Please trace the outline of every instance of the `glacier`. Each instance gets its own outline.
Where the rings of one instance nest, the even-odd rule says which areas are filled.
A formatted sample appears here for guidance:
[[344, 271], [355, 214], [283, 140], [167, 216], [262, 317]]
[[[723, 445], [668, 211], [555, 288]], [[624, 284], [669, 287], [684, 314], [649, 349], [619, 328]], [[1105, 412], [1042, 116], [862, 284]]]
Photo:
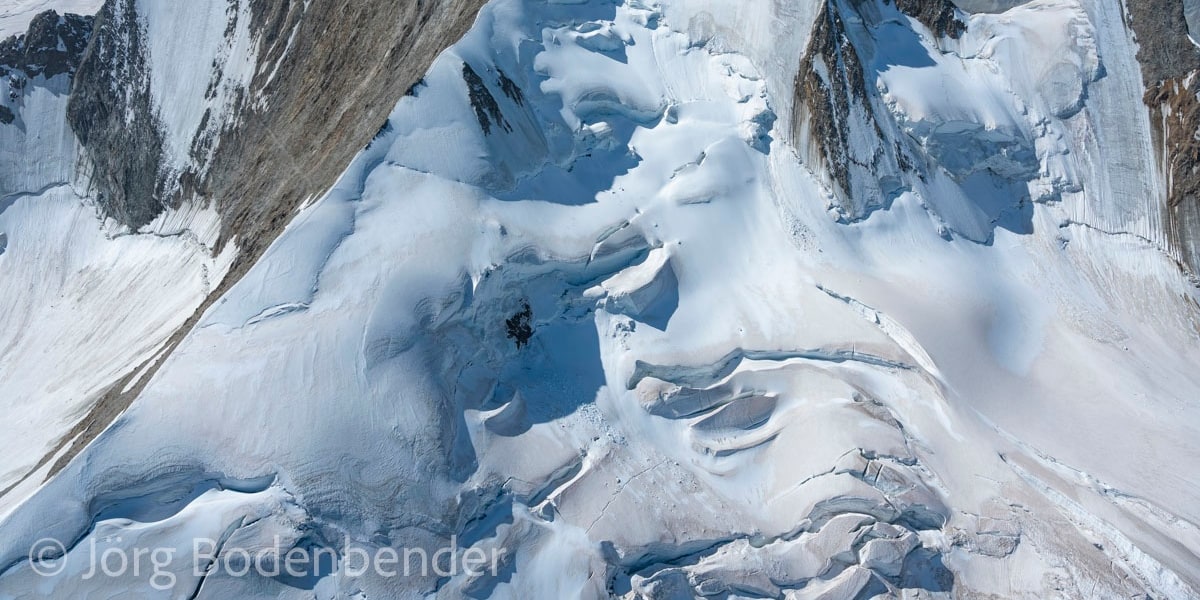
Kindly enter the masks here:
[[[965, 30], [939, 33], [896, 1], [490, 0], [465, 35], [442, 52], [328, 190], [296, 207], [278, 236], [227, 288], [218, 287], [244, 250], [236, 239], [223, 247], [219, 206], [188, 200], [134, 230], [102, 212], [72, 133], [61, 129], [35, 151], [81, 163], [77, 173], [27, 174], [25, 161], [5, 158], [0, 211], [0, 338], [4, 453], [0, 463], [0, 598], [144, 597], [149, 598], [1193, 598], [1200, 594], [1200, 472], [1200, 291], [1162, 220], [1158, 154], [1124, 6], [1112, 0], [944, 3]], [[170, 72], [176, 54], [202, 66], [228, 58], [233, 82], [212, 92], [151, 75], [171, 170], [187, 170], [187, 147], [206, 107], [223, 106], [253, 74], [254, 38], [241, 15], [232, 51], [214, 38], [224, 2], [139, 2], [154, 73]], [[451, 545], [503, 557], [492, 573], [348, 574], [352, 549], [439, 549]], [[335, 563], [298, 577], [241, 575], [229, 558], [269, 549], [326, 549]], [[857, 63], [864, 87], [849, 89], [837, 140], [821, 136], [804, 66], [837, 97], [837, 81], [853, 81]], [[97, 549], [170, 549], [164, 569], [88, 577]], [[24, 109], [62, 128], [66, 87]], [[96, 414], [89, 402], [114, 383], [132, 402], [114, 415]], [[213, 540], [211, 563], [196, 572], [197, 539]], [[81, 417], [96, 434], [70, 455]], [[835, 54], [814, 53], [822, 31], [834, 31]], [[61, 552], [29, 557], [45, 539], [61, 541]], [[250, 165], [282, 178], [294, 176], [287, 165]], [[185, 21], [208, 28], [177, 35]]]

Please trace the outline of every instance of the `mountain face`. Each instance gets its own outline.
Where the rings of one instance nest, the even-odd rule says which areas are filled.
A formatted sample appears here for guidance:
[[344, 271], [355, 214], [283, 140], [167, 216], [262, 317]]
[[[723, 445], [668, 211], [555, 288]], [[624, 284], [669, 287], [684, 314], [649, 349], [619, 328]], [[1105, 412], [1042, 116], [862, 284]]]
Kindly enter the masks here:
[[1161, 1], [1129, 4], [1129, 20], [1139, 45], [1137, 56], [1141, 65], [1145, 87], [1144, 102], [1150, 110], [1152, 123], [1162, 124], [1152, 130], [1156, 146], [1163, 149], [1158, 168], [1167, 182], [1166, 222], [1171, 243], [1183, 256], [1193, 273], [1200, 269], [1200, 177], [1197, 173], [1197, 164], [1200, 159], [1200, 145], [1194, 133], [1200, 128], [1200, 105], [1195, 99], [1200, 87], [1194, 80], [1200, 71], [1200, 50], [1189, 31], [1189, 23], [1194, 22], [1198, 6], [1193, 2], [1185, 3]]
[[[199, 265], [198, 289], [182, 295], [178, 305], [162, 311], [153, 336], [137, 336], [140, 353], [111, 364], [125, 370], [122, 377], [88, 385], [86, 396], [72, 400], [91, 412], [67, 429], [50, 434], [59, 440], [36, 464], [56, 471], [130, 403], [140, 390], [133, 373], [146, 380], [158, 368], [153, 356], [168, 354], [211, 304], [257, 259], [302, 203], [319, 195], [378, 130], [392, 104], [422, 73], [436, 54], [468, 25], [476, 7], [468, 2], [377, 3], [213, 2], [178, 6], [132, 0], [105, 3], [95, 18], [95, 31], [86, 47], [73, 45], [74, 82], [60, 86], [55, 102], [38, 105], [64, 133], [64, 150], [53, 152], [69, 173], [55, 178], [82, 187], [99, 215], [113, 223], [106, 236], [123, 235], [116, 230], [182, 240], [197, 254], [178, 258]], [[18, 168], [40, 164], [47, 149], [39, 146], [10, 161]], [[36, 20], [27, 38], [35, 37], [41, 20], [58, 18], [49, 12]], [[147, 326], [130, 302], [128, 318]], [[49, 184], [26, 185], [18, 191], [39, 190]], [[85, 328], [71, 334], [86, 337], [94, 334]], [[107, 319], [120, 328], [122, 317]], [[67, 101], [64, 120], [60, 101]]]
[[59, 16], [51, 10], [35, 17], [29, 27], [28, 33], [7, 39], [0, 46], [0, 60], [4, 66], [4, 76], [34, 78], [41, 76], [51, 79], [59, 75], [73, 73], [78, 65], [79, 58], [86, 46], [91, 33], [93, 18], [88, 16], [72, 15]]
[[92, 30], [93, 18], [75, 15], [60, 16], [52, 12], [46, 12], [34, 18], [27, 33], [0, 42], [0, 118], [0, 155], [3, 159], [0, 193], [4, 197], [41, 188], [66, 179], [74, 162], [74, 144], [69, 128], [61, 118], [62, 105], [70, 88], [71, 75], [75, 72]]
[[[107, 0], [94, 17], [43, 13], [0, 50], [0, 412], [0, 597], [327, 598], [1196, 598], [1200, 589], [1200, 386], [1200, 224], [1194, 175], [1199, 124], [1194, 2], [1091, 0], [549, 1]], [[459, 568], [476, 551], [491, 568]]]
[[[98, 17], [97, 31], [73, 90], [67, 117], [93, 167], [90, 174], [101, 211], [134, 230], [144, 227], [168, 209], [187, 203], [213, 203], [223, 219], [221, 246], [236, 236], [252, 263], [299, 204], [324, 190], [379, 128], [397, 98], [418, 79], [447, 41], [461, 36], [479, 4], [471, 1], [315, 3], [259, 0], [196, 4], [183, 8], [130, 1], [106, 3]], [[246, 176], [247, 165], [267, 166], [288, 161], [292, 178]]]

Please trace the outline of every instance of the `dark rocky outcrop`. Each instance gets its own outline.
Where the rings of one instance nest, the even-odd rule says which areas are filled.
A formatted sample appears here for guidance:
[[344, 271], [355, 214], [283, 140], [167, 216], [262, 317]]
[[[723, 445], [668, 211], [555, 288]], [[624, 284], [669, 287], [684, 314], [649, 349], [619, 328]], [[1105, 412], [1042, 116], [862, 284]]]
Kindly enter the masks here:
[[1138, 42], [1138, 59], [1142, 66], [1143, 77], [1148, 87], [1164, 80], [1181, 78], [1200, 67], [1200, 51], [1188, 38], [1188, 29], [1182, 2], [1178, 0], [1139, 0], [1126, 3], [1131, 26]]
[[523, 106], [525, 101], [523, 93], [518, 85], [513, 81], [501, 70], [497, 68], [498, 81], [502, 91], [505, 95], [511, 99], [519, 106]]
[[[913, 160], [903, 147], [885, 142], [877, 107], [862, 56], [847, 31], [842, 10], [856, 10], [836, 0], [825, 0], [820, 10], [807, 48], [802, 58], [794, 89], [792, 138], [804, 144], [800, 149], [807, 162], [825, 165], [818, 173], [829, 173], [825, 184], [831, 188], [843, 218], [856, 221], [887, 203], [889, 194], [901, 186], [900, 177], [903, 172], [912, 170]], [[861, 21], [863, 17], [855, 11], [851, 18]], [[863, 139], [872, 142], [869, 147], [861, 146]], [[857, 147], [852, 140], [860, 140]]]
[[523, 304], [522, 310], [505, 321], [507, 336], [514, 341], [518, 349], [526, 345], [533, 336], [532, 317], [532, 308], [527, 302]]
[[76, 75], [67, 112], [68, 121], [91, 160], [91, 175], [98, 205], [110, 216], [136, 229], [151, 221], [164, 207], [159, 195], [163, 137], [155, 114], [149, 89], [150, 77], [147, 54], [134, 0], [108, 0], [97, 15], [94, 35]]
[[[485, 135], [490, 134], [494, 125], [506, 131], [512, 131], [512, 127], [505, 118], [495, 98], [480, 75], [468, 64], [464, 62], [463, 67], [463, 77], [468, 89], [469, 98], [478, 121]], [[509, 88], [504, 86], [504, 82], [508, 79], [505, 77], [499, 81], [506, 93], [509, 93]], [[509, 84], [515, 85], [509, 80]]]
[[866, 93], [863, 66], [855, 48], [846, 36], [841, 15], [829, 2], [824, 2], [817, 18], [807, 50], [802, 58], [795, 86], [795, 113], [794, 123], [798, 129], [807, 123], [810, 146], [808, 158], [825, 162], [840, 194], [844, 196], [853, 194], [850, 180], [849, 135], [851, 102], [861, 105]]
[[1166, 217], [1168, 239], [1194, 272], [1200, 271], [1200, 141], [1195, 138], [1200, 129], [1200, 80], [1200, 50], [1188, 38], [1189, 33], [1184, 4], [1178, 0], [1140, 0], [1126, 4], [1139, 49], [1137, 57], [1141, 65], [1146, 90], [1144, 100], [1151, 113], [1151, 131], [1156, 144], [1165, 148], [1160, 155], [1166, 162], [1160, 166], [1167, 184]]
[[33, 19], [26, 34], [15, 36], [0, 42], [0, 76], [12, 78], [16, 76], [32, 79], [41, 76], [51, 78], [61, 74], [72, 74], [78, 65], [92, 32], [93, 17], [70, 14], [60, 15], [53, 11], [44, 11]]
[[903, 12], [915, 18], [938, 36], [945, 36], [957, 39], [966, 29], [965, 23], [960, 19], [955, 5], [949, 0], [895, 0], [897, 7]]

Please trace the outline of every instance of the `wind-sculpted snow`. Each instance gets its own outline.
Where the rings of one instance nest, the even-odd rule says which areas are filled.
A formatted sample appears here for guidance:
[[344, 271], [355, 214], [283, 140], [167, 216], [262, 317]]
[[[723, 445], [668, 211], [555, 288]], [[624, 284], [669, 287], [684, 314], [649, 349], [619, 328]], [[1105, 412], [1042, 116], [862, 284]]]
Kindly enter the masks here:
[[[1200, 310], [1195, 289], [1150, 236], [1121, 235], [1077, 216], [1121, 193], [1128, 181], [1093, 176], [1107, 155], [1154, 160], [1146, 144], [1102, 154], [1095, 142], [1138, 124], [1111, 124], [1123, 87], [1101, 76], [1106, 52], [1128, 49], [1096, 25], [1098, 9], [1067, 1], [1037, 0], [999, 14], [927, 13], [964, 19], [965, 30], [940, 37], [888, 2], [853, 3], [865, 16], [822, 38], [850, 3], [827, 2], [824, 13], [781, 4], [751, 7], [737, 19], [784, 17], [817, 29], [810, 40], [854, 43], [868, 96], [853, 101], [851, 134], [837, 140], [852, 158], [884, 149], [890, 197], [840, 207], [833, 174], [792, 134], [821, 130], [799, 123], [826, 78], [774, 81], [804, 65], [832, 68], [797, 41], [770, 51], [761, 39], [739, 39], [720, 15], [738, 13], [725, 3], [496, 0], [485, 7], [468, 35], [441, 55], [326, 195], [302, 207], [258, 262], [209, 309], [115, 423], [0, 524], [0, 596], [270, 597], [529, 598], [1192, 597], [1200, 588], [1200, 471], [1181, 459], [1199, 452]], [[500, 557], [490, 572], [349, 573], [356, 550], [435, 550], [452, 546]], [[82, 579], [91, 545], [172, 549], [173, 587], [155, 588], [146, 572]], [[333, 563], [294, 578], [217, 567], [263, 548], [331, 550]], [[26, 561], [31, 544], [48, 537], [64, 541], [64, 552]], [[216, 557], [196, 551], [194, 539], [211, 540]]]

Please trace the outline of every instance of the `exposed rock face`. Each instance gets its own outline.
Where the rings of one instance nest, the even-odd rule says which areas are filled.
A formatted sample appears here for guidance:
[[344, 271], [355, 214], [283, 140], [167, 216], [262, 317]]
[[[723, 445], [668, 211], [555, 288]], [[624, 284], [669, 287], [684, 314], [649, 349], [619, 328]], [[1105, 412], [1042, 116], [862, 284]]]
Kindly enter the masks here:
[[975, 13], [996, 13], [1003, 12], [1016, 6], [1024, 4], [1030, 0], [953, 0], [953, 3], [961, 9], [968, 12]]
[[949, 0], [896, 0], [897, 7], [903, 12], [916, 18], [937, 35], [955, 38], [959, 37], [965, 29], [965, 24], [959, 19], [955, 5]]
[[832, 180], [825, 182], [833, 187], [845, 213], [852, 218], [862, 217], [882, 200], [858, 183], [870, 180], [854, 177], [854, 171], [879, 171], [887, 149], [879, 146], [870, 155], [856, 156], [852, 139], [855, 129], [864, 130], [862, 135], [878, 142], [882, 134], [871, 114], [862, 62], [855, 47], [847, 37], [842, 16], [832, 2], [825, 2], [818, 17], [796, 81], [794, 109], [794, 136], [808, 153], [809, 162], [825, 162]]
[[1200, 271], [1200, 171], [1200, 142], [1196, 138], [1200, 125], [1200, 103], [1196, 100], [1200, 91], [1200, 50], [1189, 38], [1188, 20], [1184, 10], [1190, 7], [1178, 0], [1148, 0], [1127, 3], [1131, 25], [1139, 45], [1138, 59], [1141, 64], [1146, 91], [1144, 100], [1151, 113], [1152, 129], [1156, 144], [1166, 147], [1160, 155], [1166, 162], [1160, 166], [1167, 184], [1166, 222], [1168, 238], [1193, 271]]
[[[465, 34], [483, 0], [389, 1], [315, 1], [308, 4], [286, 0], [262, 0], [251, 3], [254, 17], [250, 30], [263, 32], [263, 47], [269, 48], [261, 63], [276, 65], [273, 80], [267, 72], [256, 77], [248, 92], [251, 97], [268, 97], [267, 109], [254, 108], [239, 117], [242, 125], [223, 134], [215, 144], [222, 149], [206, 172], [195, 172], [197, 194], [214, 199], [225, 217], [222, 243], [236, 236], [249, 265], [257, 258], [290, 218], [294, 208], [309, 197], [324, 192], [353, 156], [373, 138], [396, 102], [423, 75], [439, 52]], [[246, 168], [282, 169], [287, 175], [256, 176]], [[293, 34], [294, 44], [289, 52], [285, 41]]]
[[506, 131], [511, 131], [512, 127], [504, 117], [499, 106], [481, 77], [477, 73], [469, 64], [463, 63], [463, 77], [468, 87], [470, 100], [479, 123], [485, 135], [491, 134], [493, 123], [498, 127]]
[[86, 46], [91, 33], [93, 17], [70, 14], [60, 15], [53, 11], [45, 11], [33, 19], [27, 33], [0, 42], [0, 75], [10, 77], [15, 73], [23, 74], [27, 78], [43, 76], [48, 79], [60, 74], [69, 74], [73, 73]]
[[1169, 79], [1179, 78], [1200, 67], [1200, 50], [1188, 40], [1188, 33], [1183, 4], [1178, 0], [1146, 0], [1127, 4], [1132, 29], [1138, 42], [1139, 50], [1137, 57], [1142, 64], [1143, 76], [1148, 85]]
[[134, 0], [111, 0], [104, 5], [97, 17], [94, 40], [82, 60], [68, 108], [68, 120], [91, 161], [93, 181], [98, 204], [111, 216], [135, 229], [149, 222], [162, 209], [156, 193], [161, 156], [162, 136], [154, 113], [149, 90], [149, 73], [142, 29], [139, 24]]
[[[247, 265], [272, 241], [297, 204], [324, 191], [354, 154], [370, 141], [396, 100], [420, 77], [435, 56], [469, 26], [482, 0], [443, 0], [431, 2], [243, 0], [231, 3], [224, 43], [233, 48], [241, 17], [249, 16], [248, 34], [254, 42], [254, 70], [247, 86], [233, 85], [223, 114], [209, 109], [184, 148], [168, 148], [150, 91], [155, 77], [145, 37], [147, 15], [139, 15], [132, 0], [109, 0], [98, 18], [96, 41], [84, 61], [71, 104], [70, 119], [95, 167], [94, 184], [106, 212], [132, 228], [144, 226], [167, 207], [188, 201], [214, 201], [223, 216], [222, 246], [236, 236]], [[213, 64], [206, 96], [216, 96], [229, 79], [236, 57]], [[132, 115], [133, 127], [119, 127], [127, 115]]]
[[[793, 136], [809, 162], [826, 164], [831, 180], [824, 182], [833, 189], [841, 219], [852, 220], [863, 218], [875, 209], [886, 206], [893, 196], [905, 188], [905, 178], [917, 169], [911, 151], [897, 144], [887, 144], [880, 126], [891, 122], [875, 88], [873, 73], [867, 73], [870, 56], [863, 55], [851, 35], [843, 11], [850, 11], [853, 28], [882, 21], [873, 2], [850, 2], [851, 6], [832, 0], [823, 3], [797, 76], [794, 94]], [[897, 0], [895, 7], [919, 21], [940, 37], [957, 38], [965, 28], [953, 4], [946, 0]]]

